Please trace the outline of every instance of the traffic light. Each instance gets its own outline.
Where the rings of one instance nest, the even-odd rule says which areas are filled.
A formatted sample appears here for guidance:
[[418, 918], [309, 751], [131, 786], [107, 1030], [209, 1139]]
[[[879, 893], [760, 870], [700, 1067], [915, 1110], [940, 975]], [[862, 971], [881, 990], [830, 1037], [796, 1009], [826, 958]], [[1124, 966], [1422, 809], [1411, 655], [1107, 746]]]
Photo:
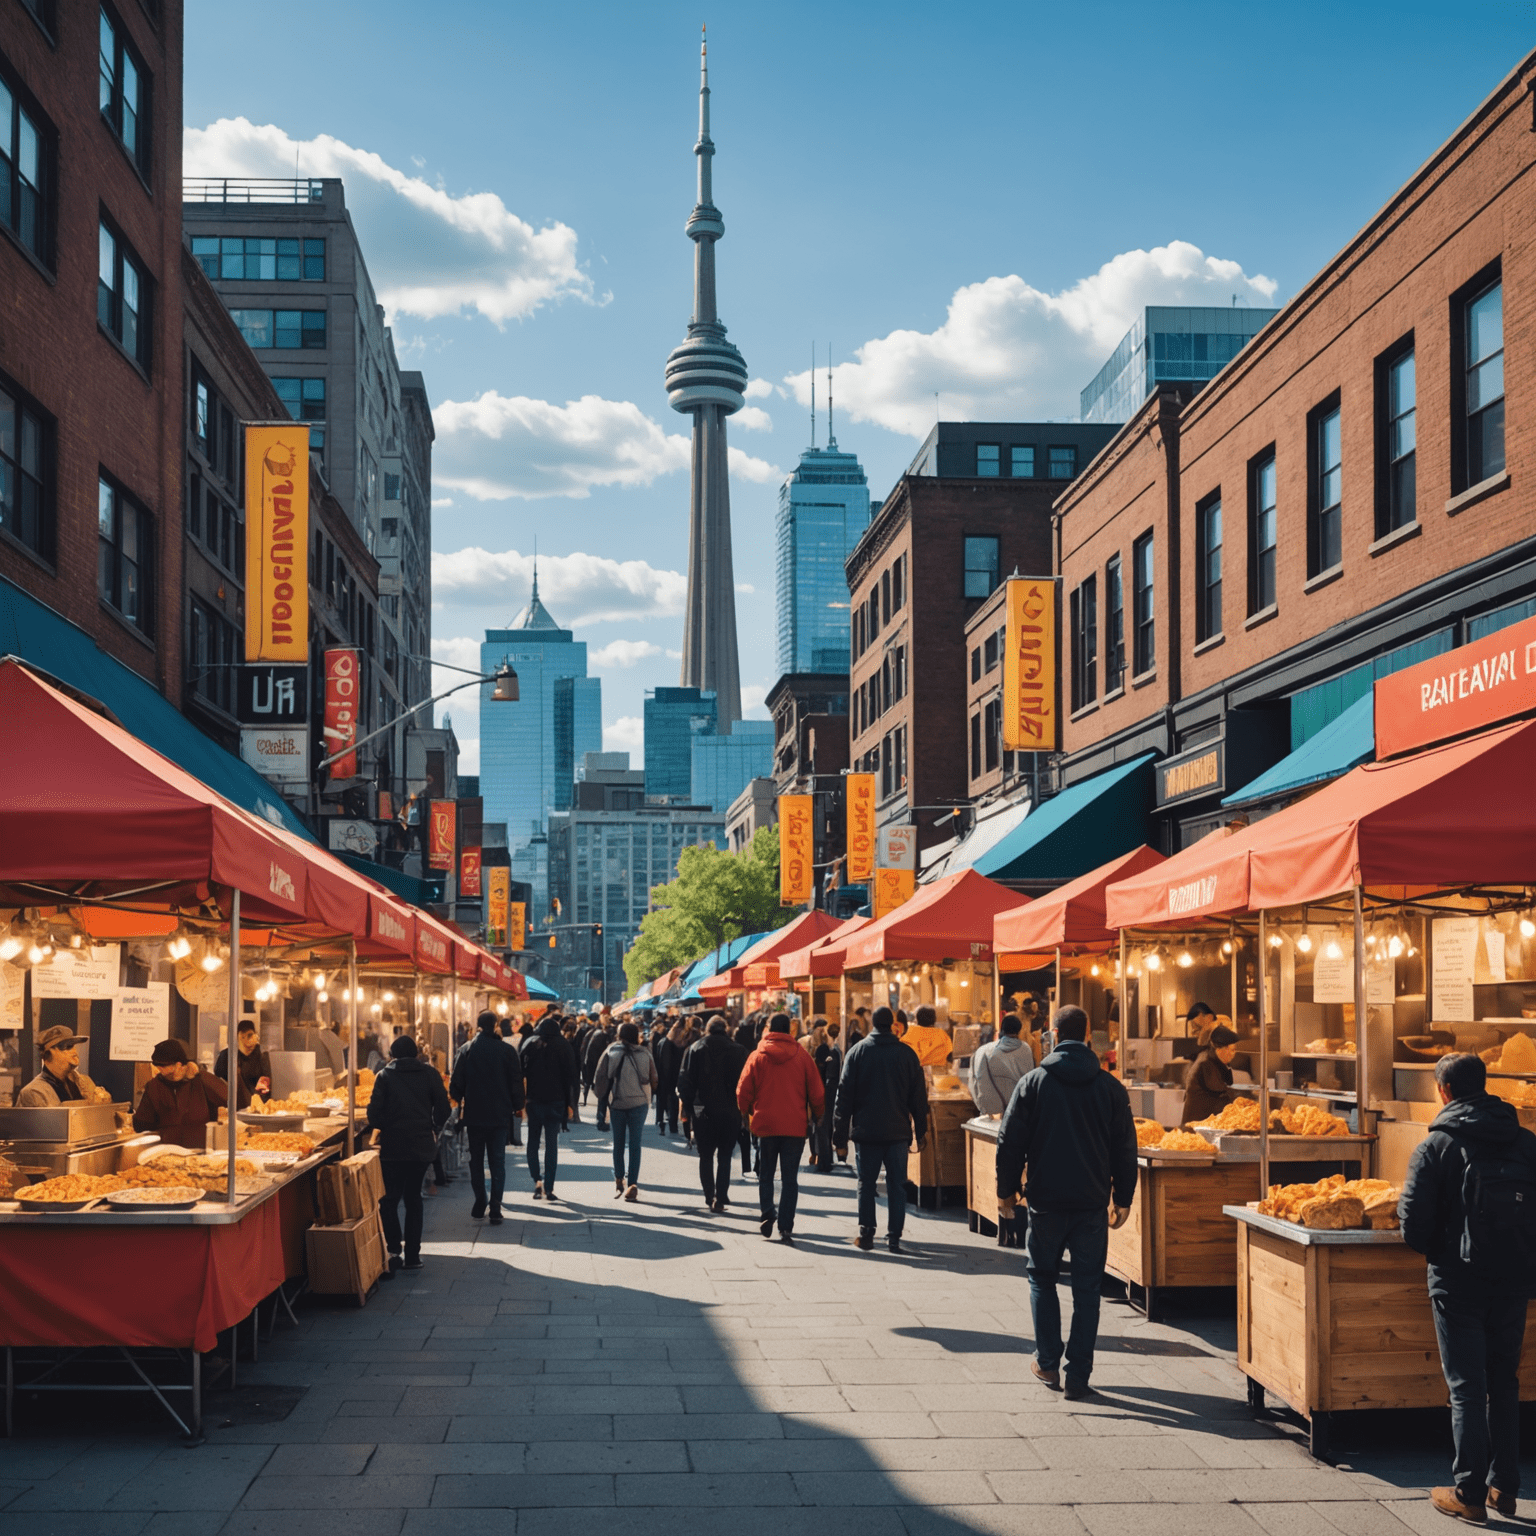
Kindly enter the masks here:
[[599, 939], [602, 937], [603, 931], [603, 925], [597, 922], [594, 926], [594, 936]]
[[551, 934], [548, 941], [549, 947], [553, 951], [557, 945], [557, 935]]

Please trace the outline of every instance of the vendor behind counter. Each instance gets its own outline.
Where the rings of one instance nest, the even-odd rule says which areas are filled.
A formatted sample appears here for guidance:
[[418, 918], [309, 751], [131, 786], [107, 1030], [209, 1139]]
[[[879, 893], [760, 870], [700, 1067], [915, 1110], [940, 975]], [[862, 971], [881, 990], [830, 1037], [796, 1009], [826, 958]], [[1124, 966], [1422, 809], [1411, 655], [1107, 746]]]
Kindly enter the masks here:
[[909, 1026], [902, 1037], [903, 1042], [916, 1053], [921, 1065], [938, 1067], [944, 1065], [950, 1058], [952, 1046], [949, 1034], [936, 1026], [937, 1013], [933, 1007], [927, 1005], [917, 1008], [915, 1024]]
[[53, 1026], [40, 1033], [37, 1040], [42, 1069], [34, 1079], [22, 1088], [16, 1102], [21, 1107], [52, 1107], [71, 1102], [107, 1102], [109, 1094], [79, 1070], [79, 1047], [87, 1038], [76, 1035], [65, 1026]]
[[1216, 1114], [1241, 1095], [1233, 1087], [1234, 1077], [1230, 1064], [1236, 1053], [1238, 1035], [1228, 1027], [1218, 1024], [1211, 1032], [1207, 1043], [1192, 1063], [1187, 1076], [1181, 1123], [1187, 1125]]
[[156, 1045], [150, 1058], [156, 1074], [147, 1084], [133, 1117], [135, 1131], [157, 1133], [163, 1142], [200, 1151], [206, 1146], [205, 1125], [217, 1120], [218, 1111], [228, 1105], [226, 1083], [201, 1070], [196, 1062], [189, 1059], [183, 1042], [169, 1038]]
[[[237, 1083], [237, 1109], [247, 1108], [255, 1094], [268, 1095], [271, 1085], [271, 1068], [266, 1052], [260, 1048], [256, 1025], [250, 1021], [241, 1021], [237, 1033], [239, 1060]], [[214, 1075], [223, 1085], [228, 1083], [228, 1048], [220, 1052], [215, 1064]]]

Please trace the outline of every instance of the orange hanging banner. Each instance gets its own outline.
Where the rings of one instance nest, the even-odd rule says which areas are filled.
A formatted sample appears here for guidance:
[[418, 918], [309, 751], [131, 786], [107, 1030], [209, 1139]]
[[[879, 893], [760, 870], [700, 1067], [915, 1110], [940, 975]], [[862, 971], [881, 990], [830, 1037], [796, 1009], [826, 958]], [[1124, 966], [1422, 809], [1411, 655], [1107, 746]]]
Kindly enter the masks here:
[[1002, 692], [1002, 746], [1007, 750], [1040, 752], [1056, 750], [1059, 719], [1059, 694], [1057, 664], [1057, 587], [1051, 578], [1012, 577], [1006, 582], [1005, 617], [1005, 646]]
[[521, 952], [525, 947], [526, 925], [525, 920], [526, 908], [524, 902], [509, 903], [508, 938], [508, 949]]
[[507, 945], [507, 932], [509, 924], [510, 871], [507, 865], [488, 866], [485, 872], [486, 900], [486, 934], [488, 944], [495, 948]]
[[782, 795], [777, 799], [780, 831], [781, 901], [783, 905], [797, 905], [810, 901], [814, 888], [814, 801], [811, 795]]
[[309, 427], [295, 424], [245, 427], [246, 484], [245, 505], [246, 545], [245, 633], [244, 655], [247, 662], [307, 662], [309, 653], [308, 562], [309, 537]]
[[349, 779], [357, 776], [357, 754], [351, 748], [357, 737], [358, 711], [360, 695], [358, 650], [349, 648], [326, 649], [325, 715], [324, 732], [325, 756], [342, 753], [328, 768], [331, 780]]
[[889, 868], [879, 868], [875, 873], [873, 905], [873, 916], [876, 921], [902, 905], [915, 893], [915, 872], [909, 869]]
[[451, 871], [455, 865], [456, 802], [451, 800], [432, 800], [430, 804], [428, 868]]
[[845, 776], [847, 884], [866, 884], [873, 875], [875, 859], [875, 775], [866, 773], [850, 773]]
[[481, 848], [477, 847], [467, 847], [461, 853], [460, 864], [459, 895], [467, 897], [471, 896], [479, 897], [482, 892]]

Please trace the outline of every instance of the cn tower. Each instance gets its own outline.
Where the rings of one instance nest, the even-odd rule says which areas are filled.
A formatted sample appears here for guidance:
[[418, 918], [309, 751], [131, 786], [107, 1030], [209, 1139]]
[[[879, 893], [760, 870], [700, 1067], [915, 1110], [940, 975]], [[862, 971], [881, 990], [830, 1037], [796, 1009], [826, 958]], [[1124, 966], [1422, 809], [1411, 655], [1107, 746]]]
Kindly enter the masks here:
[[698, 196], [685, 228], [695, 245], [693, 314], [684, 341], [669, 356], [664, 374], [671, 407], [693, 417], [687, 602], [680, 682], [716, 693], [717, 732], [728, 734], [741, 712], [725, 418], [742, 408], [749, 374], [740, 352], [728, 340], [717, 313], [714, 246], [724, 233], [723, 219], [711, 200], [713, 143], [710, 137], [706, 39], [701, 45], [700, 124], [697, 144]]

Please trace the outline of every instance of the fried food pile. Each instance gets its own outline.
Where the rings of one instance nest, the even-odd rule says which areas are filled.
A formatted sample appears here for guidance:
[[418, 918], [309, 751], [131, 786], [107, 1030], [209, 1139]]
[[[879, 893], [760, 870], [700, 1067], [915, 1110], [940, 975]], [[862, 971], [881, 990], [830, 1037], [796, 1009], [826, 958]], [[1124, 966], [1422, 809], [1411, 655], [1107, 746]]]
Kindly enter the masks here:
[[[1210, 1129], [1235, 1132], [1257, 1132], [1259, 1128], [1259, 1107], [1256, 1099], [1238, 1098], [1217, 1113], [1194, 1124]], [[1271, 1111], [1270, 1126], [1271, 1131], [1284, 1130], [1279, 1111]]]
[[1160, 1146], [1166, 1133], [1164, 1128], [1159, 1122], [1139, 1117], [1134, 1118], [1138, 1149], [1144, 1149]]
[[1270, 1186], [1267, 1198], [1258, 1203], [1258, 1213], [1284, 1219], [1314, 1230], [1397, 1229], [1397, 1206], [1402, 1190], [1381, 1179], [1346, 1180], [1337, 1173], [1315, 1183]]
[[1343, 1136], [1349, 1134], [1348, 1122], [1313, 1104], [1302, 1103], [1290, 1108], [1284, 1108], [1278, 1112], [1284, 1130], [1298, 1136]]
[[186, 1186], [189, 1182], [184, 1166], [190, 1159], [166, 1157], [140, 1164], [123, 1172], [120, 1176], [123, 1183], [130, 1188], [169, 1188]]
[[1536, 1107], [1536, 1084], [1517, 1079], [1489, 1077], [1486, 1091], [1517, 1107]]
[[308, 1157], [315, 1149], [315, 1143], [310, 1137], [296, 1132], [250, 1132], [242, 1129], [237, 1138], [237, 1148], [243, 1147], [253, 1150], [282, 1151], [296, 1152], [302, 1157]]
[[1502, 1046], [1491, 1048], [1479, 1053], [1491, 1071], [1522, 1074], [1536, 1074], [1536, 1040], [1524, 1032], [1517, 1032], [1504, 1041]]
[[92, 1199], [124, 1187], [124, 1180], [116, 1175], [98, 1175], [68, 1174], [44, 1181], [18, 1191], [19, 1198], [46, 1203], [70, 1203]]
[[1193, 1151], [1214, 1155], [1216, 1150], [1213, 1144], [1203, 1137], [1193, 1132], [1180, 1129], [1167, 1131], [1161, 1141], [1159, 1150], [1170, 1151]]
[[1356, 1054], [1357, 1047], [1355, 1041], [1342, 1037], [1322, 1037], [1311, 1041], [1297, 1048], [1302, 1054]]

